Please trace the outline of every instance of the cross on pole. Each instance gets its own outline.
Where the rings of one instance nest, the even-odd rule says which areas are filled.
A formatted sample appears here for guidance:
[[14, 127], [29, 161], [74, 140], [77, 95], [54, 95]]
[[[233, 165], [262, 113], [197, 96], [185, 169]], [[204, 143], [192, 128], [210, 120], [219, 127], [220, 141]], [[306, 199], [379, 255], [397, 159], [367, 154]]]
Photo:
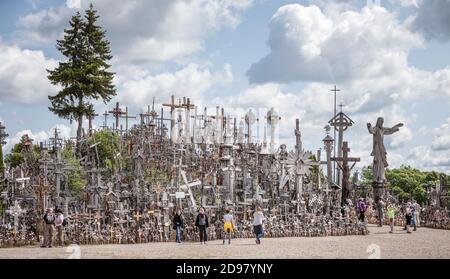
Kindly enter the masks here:
[[[348, 146], [348, 142], [344, 142], [343, 145], [342, 150], [343, 156], [338, 158], [334, 157], [333, 156], [332, 161], [334, 161], [338, 163], [338, 167], [342, 170], [343, 175], [342, 184], [342, 194], [341, 205], [344, 205], [348, 197], [349, 193], [349, 181], [350, 173], [354, 166], [355, 166], [356, 162], [360, 162], [360, 158], [356, 158], [348, 157], [348, 153], [350, 152], [350, 148]], [[350, 166], [349, 166], [348, 162], [352, 162], [354, 163]]]
[[[337, 88], [336, 84], [333, 89], [329, 91], [334, 92], [334, 112], [333, 117], [335, 117], [337, 113], [337, 107], [336, 109], [337, 99], [337, 92], [339, 92], [342, 90], [338, 89]], [[336, 157], [336, 140], [334, 143], [334, 152], [333, 156]], [[333, 138], [336, 139], [336, 131], [334, 131], [334, 133]], [[337, 168], [336, 167], [336, 164], [334, 162], [333, 169]], [[334, 179], [335, 181], [335, 177], [336, 173], [334, 173], [333, 181]]]
[[116, 106], [112, 111], [108, 111], [115, 117], [115, 129], [116, 131], [119, 130], [119, 118], [126, 113], [122, 111], [120, 107], [119, 102], [116, 102]]
[[128, 132], [128, 119], [136, 119], [136, 116], [129, 116], [128, 113], [128, 107], [126, 107], [125, 112], [121, 114], [124, 114], [124, 116], [120, 116], [120, 118], [124, 118], [126, 122], [126, 127], [125, 131]]
[[105, 130], [108, 129], [107, 122], [107, 116], [109, 115], [108, 111], [106, 111], [102, 114], [104, 117], [104, 121], [103, 126], [100, 127]]

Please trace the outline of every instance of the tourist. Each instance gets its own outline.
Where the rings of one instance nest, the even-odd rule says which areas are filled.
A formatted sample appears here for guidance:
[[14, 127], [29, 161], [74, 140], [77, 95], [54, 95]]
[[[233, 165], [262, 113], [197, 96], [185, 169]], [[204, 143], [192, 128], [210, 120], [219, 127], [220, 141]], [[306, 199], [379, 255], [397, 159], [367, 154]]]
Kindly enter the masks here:
[[384, 204], [383, 198], [380, 198], [377, 205], [377, 210], [379, 221], [379, 227], [382, 227], [384, 223], [384, 216], [385, 218], [384, 212], [385, 202]]
[[200, 236], [200, 243], [202, 244], [206, 244], [207, 242], [207, 229], [209, 226], [208, 217], [205, 212], [205, 210], [202, 206], [199, 210], [199, 214], [197, 215], [195, 225], [198, 227]]
[[176, 229], [176, 241], [177, 243], [181, 243], [181, 236], [183, 225], [183, 219], [180, 210], [177, 210], [174, 216], [173, 221], [173, 227], [175, 231]]
[[61, 246], [63, 246], [63, 237], [64, 227], [63, 229], [64, 217], [62, 211], [58, 209], [57, 211], [56, 209], [55, 224], [55, 225], [57, 236], [58, 245]]
[[358, 220], [362, 222], [366, 221], [365, 220], [366, 205], [363, 198], [360, 198], [357, 204]]
[[55, 217], [51, 208], [48, 208], [43, 218], [44, 228], [44, 238], [43, 243], [41, 247], [43, 248], [47, 247], [51, 248], [52, 246], [54, 230]]
[[389, 220], [390, 229], [390, 233], [394, 233], [393, 232], [395, 221], [395, 209], [393, 204], [390, 204], [388, 207], [387, 213]]
[[406, 206], [405, 212], [406, 222], [406, 229], [407, 233], [411, 233], [411, 228], [412, 220], [413, 216], [411, 208], [411, 204], [409, 201]]
[[226, 212], [227, 213], [223, 216], [224, 228], [223, 244], [225, 245], [225, 239], [228, 238], [228, 244], [231, 244], [231, 234], [233, 233], [235, 224], [233, 215], [231, 209], [227, 209]]
[[415, 200], [412, 200], [411, 204], [412, 220], [412, 225], [414, 229], [412, 230], [417, 231], [416, 216], [416, 210], [417, 212], [416, 208], [415, 204], [416, 204]]
[[253, 215], [253, 225], [254, 231], [256, 238], [256, 244], [261, 244], [261, 239], [264, 233], [263, 230], [263, 220], [265, 219], [260, 206], [258, 206], [257, 205], [256, 210]]

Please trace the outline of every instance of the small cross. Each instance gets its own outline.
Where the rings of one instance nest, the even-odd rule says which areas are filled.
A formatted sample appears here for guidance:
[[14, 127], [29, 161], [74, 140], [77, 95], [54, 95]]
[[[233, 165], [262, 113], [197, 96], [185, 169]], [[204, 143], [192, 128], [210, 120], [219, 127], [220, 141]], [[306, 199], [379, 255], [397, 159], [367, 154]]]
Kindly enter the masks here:
[[336, 84], [333, 89], [329, 91], [336, 93], [335, 94], [338, 92], [342, 91], [339, 89], [338, 90]]
[[339, 106], [340, 108], [341, 113], [343, 111], [343, 107], [346, 106], [341, 102]]

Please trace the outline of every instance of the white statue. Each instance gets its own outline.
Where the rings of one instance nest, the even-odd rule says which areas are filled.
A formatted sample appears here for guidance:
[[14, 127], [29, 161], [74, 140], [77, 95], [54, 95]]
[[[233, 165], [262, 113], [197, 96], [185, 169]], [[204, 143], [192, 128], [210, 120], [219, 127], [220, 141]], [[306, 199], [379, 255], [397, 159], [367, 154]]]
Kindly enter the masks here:
[[387, 155], [383, 140], [385, 135], [391, 135], [400, 130], [398, 129], [404, 125], [400, 123], [391, 128], [383, 127], [384, 118], [380, 117], [377, 120], [376, 126], [374, 128], [369, 122], [367, 125], [369, 133], [373, 135], [373, 147], [371, 155], [374, 157], [373, 164], [373, 169], [374, 181], [378, 183], [383, 183], [386, 181], [385, 174], [385, 168], [388, 167], [387, 159], [386, 155]]

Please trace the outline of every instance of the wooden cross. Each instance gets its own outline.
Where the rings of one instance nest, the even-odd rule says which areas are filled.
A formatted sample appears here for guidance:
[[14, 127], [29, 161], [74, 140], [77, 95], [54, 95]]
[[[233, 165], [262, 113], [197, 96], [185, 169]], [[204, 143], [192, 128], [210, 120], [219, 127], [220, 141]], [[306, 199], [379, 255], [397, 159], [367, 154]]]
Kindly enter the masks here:
[[140, 219], [142, 216], [139, 211], [136, 211], [133, 216], [133, 217], [139, 224]]
[[120, 118], [124, 118], [126, 122], [126, 127], [125, 131], [128, 132], [128, 119], [136, 119], [136, 116], [129, 116], [128, 113], [128, 107], [126, 107], [125, 111], [124, 116], [120, 116]]
[[126, 113], [122, 111], [120, 107], [119, 102], [118, 103], [117, 101], [116, 106], [112, 111], [108, 111], [115, 117], [115, 130], [118, 130], [119, 128], [119, 118]]
[[89, 124], [89, 135], [92, 135], [93, 130], [92, 123], [93, 119], [97, 116], [99, 115], [94, 113], [95, 112], [90, 112], [87, 116]]
[[[348, 142], [343, 142], [342, 153], [343, 151], [343, 156], [338, 158], [334, 157], [330, 160], [337, 162], [338, 163], [338, 167], [342, 170], [343, 175], [342, 184], [342, 199], [341, 204], [344, 205], [349, 194], [349, 179], [351, 170], [352, 170], [356, 163], [360, 161], [360, 158], [356, 158], [348, 157], [348, 153], [350, 152], [350, 148], [348, 146]], [[353, 162], [352, 166], [349, 166], [348, 162]]]
[[48, 195], [55, 191], [55, 186], [47, 184], [47, 180], [43, 174], [40, 174], [38, 178], [38, 184], [33, 185], [29, 187], [30, 191], [33, 192], [37, 200], [37, 209], [38, 213], [43, 214], [46, 207], [47, 206], [46, 201]]
[[14, 220], [14, 232], [17, 232], [17, 230], [19, 222], [19, 217], [25, 213], [26, 213], [27, 210], [22, 209], [19, 204], [17, 200], [15, 200], [14, 205], [13, 207], [10, 207], [10, 209], [5, 211], [7, 213], [13, 216]]

